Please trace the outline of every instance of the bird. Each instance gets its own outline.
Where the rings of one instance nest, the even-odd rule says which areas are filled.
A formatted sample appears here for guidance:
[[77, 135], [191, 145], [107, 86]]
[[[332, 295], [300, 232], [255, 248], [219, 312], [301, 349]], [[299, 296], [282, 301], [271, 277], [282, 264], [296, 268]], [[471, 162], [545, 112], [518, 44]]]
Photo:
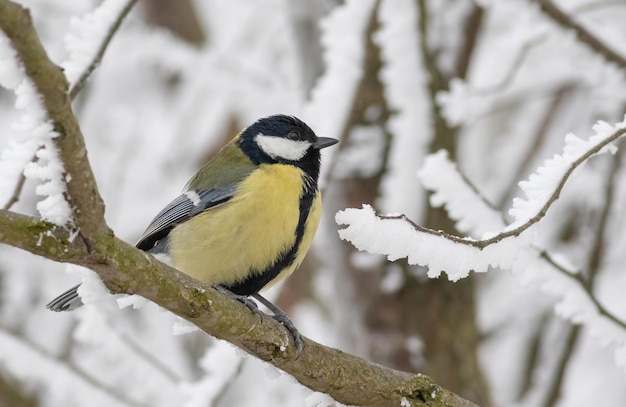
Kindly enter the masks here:
[[[318, 186], [321, 158], [320, 150], [335, 144], [339, 141], [328, 137], [318, 137], [308, 125], [294, 116], [279, 114], [261, 118], [240, 132], [214, 155], [187, 183], [182, 193], [162, 209], [150, 223], [137, 242], [136, 247], [159, 258], [164, 258], [176, 269], [242, 302], [253, 311], [261, 313], [252, 297], [267, 307], [292, 335], [299, 355], [303, 347], [302, 337], [286, 313], [258, 293], [291, 275], [302, 262], [312, 243], [321, 216], [321, 196]], [[69, 311], [81, 306], [82, 302], [77, 292], [79, 284], [46, 304], [51, 311]]]

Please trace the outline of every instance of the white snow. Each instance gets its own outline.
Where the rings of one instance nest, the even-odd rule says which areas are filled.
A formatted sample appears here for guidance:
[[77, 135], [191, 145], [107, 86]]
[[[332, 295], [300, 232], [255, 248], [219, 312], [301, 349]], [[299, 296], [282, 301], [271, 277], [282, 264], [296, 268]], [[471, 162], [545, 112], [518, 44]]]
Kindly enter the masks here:
[[67, 265], [67, 273], [80, 277], [81, 281], [81, 284], [77, 291], [81, 299], [84, 304], [94, 304], [106, 299], [110, 299], [111, 297], [109, 292], [98, 275], [92, 270], [82, 267], [74, 265]]
[[[24, 165], [24, 175], [28, 178], [41, 182], [36, 189], [37, 194], [45, 198], [38, 203], [37, 208], [42, 218], [60, 226], [72, 225], [72, 212], [65, 198], [66, 188], [64, 167], [58, 155], [58, 150], [54, 142], [54, 138], [58, 137], [40, 101], [40, 97], [31, 81], [25, 78], [15, 90], [16, 96], [16, 108], [23, 112], [18, 122], [14, 123], [12, 129], [16, 135], [15, 140], [27, 140], [22, 147], [18, 147], [17, 141], [12, 145], [15, 150], [21, 149], [22, 162], [26, 152], [31, 150], [33, 146], [38, 146], [34, 156], [38, 159]], [[16, 152], [6, 154], [11, 158], [15, 158]], [[5, 155], [3, 151], [3, 159]]]
[[389, 154], [381, 188], [381, 196], [378, 201], [381, 211], [399, 211], [411, 217], [422, 214], [425, 202], [424, 192], [415, 179], [415, 174], [428, 150], [433, 134], [430, 98], [428, 92], [428, 79], [422, 67], [424, 63], [420, 51], [418, 24], [417, 2], [409, 0], [385, 0], [381, 2], [378, 16], [381, 26], [374, 36], [374, 40], [380, 47], [383, 66], [379, 77], [384, 86], [384, 93], [390, 110], [394, 112], [387, 123], [388, 130], [392, 134]]
[[[340, 139], [362, 75], [362, 64], [364, 56], [364, 35], [367, 29], [375, 3], [373, 0], [348, 0], [342, 5], [335, 8], [321, 23], [322, 35], [321, 39], [324, 50], [325, 74], [321, 77], [313, 90], [310, 102], [303, 108], [302, 119], [315, 131], [318, 136]], [[322, 159], [326, 162], [331, 162], [337, 148], [324, 150]], [[328, 166], [322, 166], [320, 178], [325, 180]]]
[[125, 308], [130, 307], [134, 309], [139, 309], [149, 302], [148, 300], [140, 296], [136, 295], [125, 295], [117, 298], [117, 303], [120, 309], [124, 309]]
[[172, 334], [176, 336], [183, 335], [193, 332], [199, 331], [200, 330], [197, 326], [190, 322], [181, 318], [173, 323], [172, 330]]
[[19, 118], [12, 126], [13, 135], [1, 154], [0, 169], [2, 176], [0, 180], [0, 202], [6, 202], [13, 194], [19, 176], [22, 171], [26, 177], [40, 182], [36, 189], [37, 194], [45, 198], [37, 204], [37, 209], [43, 219], [60, 226], [72, 225], [72, 213], [64, 195], [66, 191], [64, 168], [53, 140], [58, 135], [54, 130], [33, 83], [26, 77], [14, 51], [5, 35], [0, 33], [0, 85], [14, 90], [16, 96], [15, 107], [21, 114]]
[[489, 206], [481, 196], [477, 194], [463, 178], [458, 170], [456, 165], [450, 161], [445, 149], [426, 157], [422, 167], [418, 173], [418, 177], [425, 188], [433, 192], [430, 197], [431, 204], [435, 207], [445, 207], [448, 214], [456, 223], [458, 230], [472, 235], [478, 238], [486, 234], [494, 234], [505, 227], [501, 213]]
[[562, 154], [556, 154], [551, 158], [545, 161], [544, 165], [538, 168], [535, 173], [531, 174], [527, 181], [523, 181], [518, 184], [526, 196], [526, 199], [517, 198], [513, 199], [513, 206], [508, 212], [516, 220], [506, 228], [512, 230], [527, 222], [538, 214], [556, 192], [558, 186], [575, 163], [597, 146], [606, 145], [593, 155], [616, 151], [615, 143], [617, 140], [610, 144], [606, 144], [606, 141], [619, 131], [626, 128], [626, 116], [623, 121], [612, 126], [605, 122], [600, 121], [593, 126], [595, 134], [587, 140], [583, 140], [570, 133], [565, 136], [565, 144]]
[[80, 18], [76, 17], [72, 18], [70, 22], [70, 30], [65, 38], [65, 45], [69, 55], [68, 59], [61, 64], [71, 88], [78, 80], [95, 58], [100, 46], [110, 30], [112, 25], [118, 18], [122, 9], [129, 3], [129, 0], [106, 0], [97, 8], [93, 11], [84, 15]]

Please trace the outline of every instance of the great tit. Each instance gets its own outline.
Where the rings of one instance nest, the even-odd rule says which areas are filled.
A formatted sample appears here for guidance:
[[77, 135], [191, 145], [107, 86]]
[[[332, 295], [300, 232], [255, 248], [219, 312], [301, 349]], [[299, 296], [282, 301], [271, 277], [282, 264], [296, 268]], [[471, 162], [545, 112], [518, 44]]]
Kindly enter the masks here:
[[[268, 287], [287, 277], [301, 264], [311, 244], [319, 222], [321, 210], [321, 197], [318, 187], [320, 164], [320, 149], [334, 145], [338, 140], [331, 138], [319, 137], [302, 121], [292, 116], [276, 115], [260, 119], [239, 133], [214, 156], [188, 183], [181, 194], [156, 215], [135, 246], [151, 254], [167, 256], [173, 267], [242, 301], [252, 310], [256, 310], [256, 304], [247, 297], [252, 296], [268, 307], [292, 334], [300, 353], [302, 346], [302, 339], [296, 328], [283, 311], [258, 294], [261, 289]], [[67, 311], [82, 305], [76, 286], [51, 301], [47, 306], [52, 311]]]

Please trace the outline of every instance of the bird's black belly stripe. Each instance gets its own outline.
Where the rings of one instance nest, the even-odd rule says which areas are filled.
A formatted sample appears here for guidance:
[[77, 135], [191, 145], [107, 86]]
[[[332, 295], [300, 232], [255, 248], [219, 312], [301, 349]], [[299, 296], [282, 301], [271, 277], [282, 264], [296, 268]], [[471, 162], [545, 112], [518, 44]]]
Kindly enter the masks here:
[[284, 269], [288, 267], [294, 262], [304, 234], [305, 226], [314, 198], [318, 192], [316, 187], [309, 188], [305, 181], [303, 188], [304, 190], [299, 202], [299, 218], [295, 233], [295, 240], [293, 246], [282, 253], [274, 263], [264, 270], [252, 273], [244, 280], [235, 284], [225, 287], [236, 294], [249, 296], [257, 293], [270, 282], [278, 276]]

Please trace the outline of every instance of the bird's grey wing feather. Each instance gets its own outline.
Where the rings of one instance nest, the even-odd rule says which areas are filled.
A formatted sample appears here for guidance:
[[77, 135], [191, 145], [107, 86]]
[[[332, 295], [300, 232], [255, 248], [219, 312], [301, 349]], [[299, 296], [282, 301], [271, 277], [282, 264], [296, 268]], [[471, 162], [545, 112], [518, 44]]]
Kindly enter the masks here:
[[83, 305], [82, 301], [77, 292], [79, 285], [73, 287], [57, 297], [45, 306], [51, 310], [56, 312], [65, 311], [69, 311], [79, 307]]
[[200, 191], [196, 190], [189, 190], [179, 196], [167, 205], [151, 222], [135, 246], [145, 251], [152, 249], [158, 241], [164, 239], [174, 227], [209, 209], [227, 201], [232, 197], [237, 187], [236, 183], [223, 187], [218, 187]]

